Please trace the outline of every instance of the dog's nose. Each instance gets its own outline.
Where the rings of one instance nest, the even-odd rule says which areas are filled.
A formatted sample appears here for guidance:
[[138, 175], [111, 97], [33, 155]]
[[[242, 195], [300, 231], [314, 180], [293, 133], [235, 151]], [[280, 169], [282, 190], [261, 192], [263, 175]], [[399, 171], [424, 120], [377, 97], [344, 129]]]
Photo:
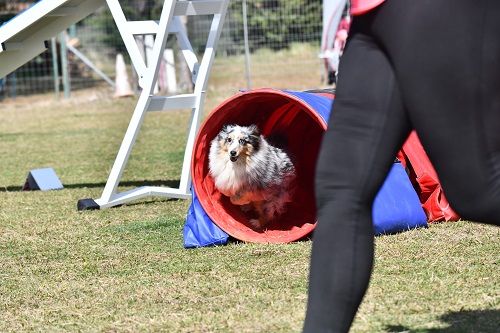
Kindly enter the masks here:
[[230, 155], [231, 157], [235, 157], [237, 153], [236, 151], [230, 151]]

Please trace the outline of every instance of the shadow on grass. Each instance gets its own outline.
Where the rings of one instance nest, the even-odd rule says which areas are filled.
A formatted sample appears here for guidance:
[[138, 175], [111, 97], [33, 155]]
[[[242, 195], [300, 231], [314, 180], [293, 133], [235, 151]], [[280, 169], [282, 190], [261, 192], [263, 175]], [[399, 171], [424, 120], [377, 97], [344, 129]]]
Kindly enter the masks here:
[[443, 315], [439, 318], [442, 322], [448, 324], [448, 326], [443, 328], [421, 329], [413, 329], [400, 325], [390, 325], [385, 328], [385, 331], [393, 333], [397, 332], [402, 333], [465, 333], [471, 332], [492, 333], [499, 333], [500, 321], [500, 310], [496, 309], [489, 310], [467, 310], [455, 312], [450, 312]]
[[[128, 181], [120, 182], [118, 186], [125, 187], [152, 186], [162, 186], [176, 188], [179, 186], [180, 182], [179, 180], [142, 180], [140, 181]], [[64, 188], [68, 189], [83, 188], [104, 188], [106, 184], [105, 182], [101, 182], [97, 183], [85, 183], [67, 184], [63, 184]], [[4, 187], [0, 187], [0, 192], [18, 192], [23, 190], [23, 186], [8, 186]]]

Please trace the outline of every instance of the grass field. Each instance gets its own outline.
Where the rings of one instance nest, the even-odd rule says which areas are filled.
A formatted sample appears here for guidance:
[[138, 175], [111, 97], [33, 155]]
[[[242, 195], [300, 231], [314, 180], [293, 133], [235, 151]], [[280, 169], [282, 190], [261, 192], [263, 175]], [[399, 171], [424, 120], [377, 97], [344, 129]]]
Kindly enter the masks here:
[[[52, 95], [26, 97], [0, 103], [0, 332], [145, 332], [299, 332], [304, 316], [311, 241], [280, 245], [265, 245], [234, 243], [225, 246], [192, 250], [182, 248], [182, 228], [189, 201], [149, 199], [117, 208], [98, 211], [76, 212], [77, 199], [100, 196], [135, 104], [135, 99], [112, 99], [109, 92], [104, 89], [76, 92], [71, 100], [56, 101]], [[354, 325], [352, 332], [500, 332], [500, 283], [499, 279], [500, 229], [467, 222], [433, 224], [427, 229], [376, 238], [376, 263], [370, 287]], [[148, 115], [123, 178], [122, 189], [146, 183], [169, 185], [178, 181], [189, 113], [180, 111]], [[285, 75], [271, 75], [273, 65], [265, 52], [253, 57], [254, 85], [296, 89], [311, 88], [318, 85], [319, 69], [313, 49], [299, 47], [287, 53], [273, 55], [273, 60], [286, 65], [291, 58], [305, 61]], [[243, 58], [219, 58], [214, 69], [207, 100], [206, 112], [243, 86]], [[29, 169], [53, 166], [65, 186], [65, 190], [45, 192], [22, 192], [21, 188]]]

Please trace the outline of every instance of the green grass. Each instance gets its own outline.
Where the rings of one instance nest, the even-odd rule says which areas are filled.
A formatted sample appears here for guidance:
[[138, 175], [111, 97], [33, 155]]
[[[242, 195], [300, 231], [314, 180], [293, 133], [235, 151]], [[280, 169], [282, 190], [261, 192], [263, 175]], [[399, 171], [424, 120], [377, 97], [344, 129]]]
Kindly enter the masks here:
[[[105, 89], [79, 92], [70, 101], [57, 101], [50, 95], [21, 98], [0, 104], [0, 265], [0, 332], [52, 332], [75, 331], [122, 332], [154, 331], [171, 332], [299, 332], [303, 321], [306, 300], [310, 241], [281, 245], [267, 245], [232, 243], [226, 246], [185, 251], [182, 246], [182, 228], [189, 201], [149, 199], [116, 208], [98, 211], [76, 212], [77, 199], [100, 196], [135, 103], [133, 99], [112, 99]], [[499, 229], [467, 222], [433, 224], [430, 228], [376, 238], [376, 262], [371, 284], [352, 331], [359, 332], [497, 332], [500, 326]], [[188, 118], [188, 111], [148, 114], [123, 179], [121, 190], [142, 183], [169, 184], [178, 181]], [[304, 60], [304, 67], [289, 75], [265, 75], [270, 56], [263, 51], [252, 59], [258, 82], [266, 80], [266, 86], [297, 89], [312, 87], [318, 80], [316, 61], [307, 62], [313, 52], [311, 48], [296, 46], [292, 51], [273, 54], [273, 60], [281, 64], [292, 56]], [[206, 112], [244, 86], [242, 58], [218, 58], [212, 77], [206, 107]], [[20, 192], [28, 170], [46, 166], [53, 167], [65, 185], [65, 190], [45, 192]]]

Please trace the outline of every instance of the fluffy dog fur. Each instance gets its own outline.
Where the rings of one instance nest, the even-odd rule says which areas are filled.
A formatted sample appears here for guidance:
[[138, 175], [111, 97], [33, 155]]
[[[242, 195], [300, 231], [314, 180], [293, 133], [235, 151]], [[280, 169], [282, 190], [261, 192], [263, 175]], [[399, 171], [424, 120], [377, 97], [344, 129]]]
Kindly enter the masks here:
[[261, 135], [256, 125], [246, 126], [226, 125], [211, 142], [209, 157], [209, 165], [210, 173], [214, 180], [215, 186], [221, 193], [230, 198], [231, 203], [241, 206], [242, 210], [246, 212], [253, 210], [257, 218], [250, 220], [250, 224], [257, 229], [262, 229], [272, 220], [284, 212], [286, 204], [291, 200], [296, 175], [294, 165], [285, 151], [272, 145]]

